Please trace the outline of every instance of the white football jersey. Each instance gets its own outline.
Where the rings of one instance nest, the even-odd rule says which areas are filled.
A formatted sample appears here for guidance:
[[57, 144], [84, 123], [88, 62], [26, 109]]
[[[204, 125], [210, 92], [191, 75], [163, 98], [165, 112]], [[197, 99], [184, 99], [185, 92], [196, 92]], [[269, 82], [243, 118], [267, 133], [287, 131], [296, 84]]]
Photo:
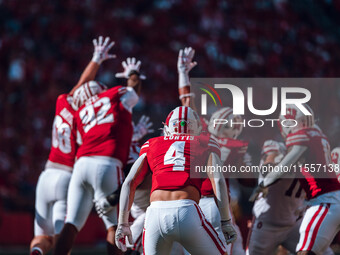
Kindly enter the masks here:
[[283, 178], [276, 183], [268, 187], [268, 193], [266, 198], [260, 197], [255, 203], [253, 209], [253, 213], [257, 219], [270, 224], [286, 226], [293, 225], [296, 221], [303, 213], [305, 209], [305, 193], [300, 185], [298, 179], [290, 178]]

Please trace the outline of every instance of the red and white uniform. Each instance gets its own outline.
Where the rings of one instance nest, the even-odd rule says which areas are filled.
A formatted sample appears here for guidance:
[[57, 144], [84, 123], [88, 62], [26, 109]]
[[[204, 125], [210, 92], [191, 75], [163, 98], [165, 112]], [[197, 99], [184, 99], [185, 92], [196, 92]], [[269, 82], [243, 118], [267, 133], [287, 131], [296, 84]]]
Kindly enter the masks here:
[[298, 131], [287, 136], [286, 143], [287, 149], [295, 145], [299, 145], [309, 147], [302, 157], [306, 165], [302, 167], [302, 174], [300, 182], [306, 193], [310, 206], [306, 212], [300, 227], [300, 239], [296, 250], [299, 251], [311, 250], [318, 255], [323, 253], [327, 248], [340, 228], [340, 198], [340, 185], [334, 172], [328, 171], [321, 173], [314, 173], [308, 170], [307, 164], [320, 164], [323, 166], [327, 166], [331, 165], [330, 148], [327, 138], [319, 129], [313, 128], [306, 128]]
[[101, 93], [85, 103], [78, 111], [76, 115], [76, 120], [77, 128], [83, 141], [77, 153], [77, 158], [85, 156], [105, 156], [115, 158], [125, 164], [127, 160], [133, 132], [132, 117], [131, 111], [127, 109], [122, 100], [125, 97], [122, 91], [127, 89], [121, 86], [117, 86]]
[[[205, 218], [199, 206], [193, 200], [183, 199], [185, 200], [163, 201], [152, 202], [148, 208], [146, 214], [143, 238], [144, 254], [169, 254], [173, 243], [176, 241], [182, 244], [184, 248], [192, 254], [224, 254], [226, 250], [225, 239], [221, 239], [211, 225]], [[152, 192], [156, 190], [175, 190], [182, 189], [187, 186], [194, 186], [199, 192], [201, 187], [202, 182], [201, 178], [190, 179], [190, 163], [195, 159], [195, 164], [199, 164], [203, 166], [207, 164], [208, 157], [212, 151], [220, 156], [219, 147], [215, 140], [207, 136], [174, 135], [154, 138], [150, 139], [142, 146], [140, 155], [146, 153], [146, 157], [149, 168], [152, 173]]]
[[[199, 204], [206, 218], [212, 225], [220, 236], [222, 237], [223, 235], [221, 228], [221, 219], [219, 213], [218, 208], [214, 199], [214, 194], [213, 189], [211, 183], [209, 179], [205, 179], [202, 184], [201, 191], [202, 197]], [[243, 150], [241, 153], [240, 149], [248, 146], [248, 142], [243, 141], [234, 139], [226, 138], [217, 138], [216, 140], [220, 146], [221, 154], [221, 160], [225, 166], [229, 165], [236, 166], [240, 166], [240, 159], [243, 159], [244, 154]], [[228, 245], [227, 250], [229, 254], [245, 254], [243, 247], [243, 242], [241, 233], [239, 228], [233, 220], [233, 226], [236, 231], [238, 236], [236, 241], [232, 244]], [[229, 188], [228, 179], [226, 179], [228, 190]], [[233, 219], [231, 210], [230, 209], [230, 214]]]
[[74, 128], [74, 114], [75, 112], [70, 103], [73, 98], [67, 94], [62, 94], [57, 99], [55, 116], [52, 129], [52, 145], [49, 156], [49, 161], [70, 167], [72, 169], [75, 161], [75, 157], [77, 149], [76, 138], [76, 134]]
[[55, 116], [52, 129], [52, 144], [48, 160], [46, 164], [45, 169], [40, 175], [36, 189], [35, 212], [35, 219], [34, 228], [35, 236], [44, 235], [52, 236], [59, 233], [63, 227], [66, 214], [66, 207], [67, 193], [75, 158], [77, 147], [74, 128], [74, 114], [75, 112], [71, 106], [72, 97], [67, 94], [62, 94], [57, 98]]
[[[307, 152], [303, 156], [306, 164], [319, 164], [323, 167], [328, 167], [332, 164], [330, 150], [330, 146], [327, 138], [319, 129], [313, 128], [306, 128], [294, 133], [287, 136], [286, 143], [287, 149], [292, 146], [296, 145], [307, 146], [308, 148]], [[300, 178], [301, 185], [305, 191], [308, 200], [313, 199], [321, 195], [326, 193], [335, 191], [340, 190], [340, 185], [336, 179], [335, 173], [330, 171], [324, 171], [324, 169], [320, 170], [320, 172], [313, 173], [308, 170], [308, 166], [306, 165], [306, 169], [301, 171], [304, 178]]]
[[[73, 224], [79, 231], [83, 226], [92, 208], [93, 204], [93, 199], [97, 200], [107, 196], [119, 188], [124, 178], [122, 168], [126, 163], [128, 156], [133, 130], [132, 123], [132, 107], [138, 102], [138, 97], [133, 89], [117, 86], [101, 93], [91, 98], [76, 112], [75, 117], [76, 125], [82, 141], [77, 153], [77, 160], [71, 180], [68, 195], [68, 200], [67, 204], [68, 208], [66, 222]], [[108, 228], [117, 224], [117, 208], [114, 209], [102, 217], [106, 227]]]

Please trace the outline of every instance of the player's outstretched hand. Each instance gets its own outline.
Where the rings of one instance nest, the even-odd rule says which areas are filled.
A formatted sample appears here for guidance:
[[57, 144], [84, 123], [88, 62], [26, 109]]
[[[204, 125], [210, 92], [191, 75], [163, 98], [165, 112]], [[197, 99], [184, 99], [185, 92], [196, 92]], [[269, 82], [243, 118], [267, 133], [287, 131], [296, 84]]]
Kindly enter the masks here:
[[133, 243], [131, 230], [128, 224], [118, 224], [118, 225], [115, 236], [115, 242], [117, 247], [124, 252], [127, 250], [126, 245], [126, 236], [128, 239], [129, 243]]
[[138, 124], [134, 127], [133, 141], [138, 141], [144, 137], [146, 135], [154, 132], [154, 129], [150, 128], [153, 126], [153, 122], [150, 121], [150, 117], [143, 115], [142, 116], [139, 120]]
[[254, 202], [259, 196], [262, 192], [262, 197], [266, 197], [268, 193], [268, 189], [267, 187], [263, 187], [261, 184], [257, 186], [253, 191], [249, 199], [250, 202]]
[[132, 57], [133, 58], [127, 58], [127, 60], [122, 62], [122, 65], [124, 69], [124, 71], [115, 75], [115, 77], [120, 78], [124, 78], [129, 79], [129, 76], [134, 73], [138, 74], [140, 79], [144, 80], [146, 77], [145, 75], [141, 75], [140, 72], [141, 62], [139, 59], [137, 62], [136, 58]]
[[113, 41], [110, 42], [110, 37], [106, 37], [104, 41], [103, 38], [103, 36], [99, 36], [98, 39], [93, 39], [94, 51], [92, 61], [98, 63], [99, 65], [104, 61], [108, 59], [116, 58], [116, 55], [112, 54], [109, 54], [110, 49], [114, 46], [115, 42]]
[[231, 223], [231, 219], [225, 221], [221, 221], [222, 231], [225, 237], [227, 244], [233, 243], [237, 238], [237, 234]]
[[93, 201], [95, 204], [95, 208], [99, 217], [101, 218], [113, 209], [113, 206], [111, 206], [106, 197], [104, 197], [97, 200], [93, 200]]
[[195, 50], [190, 47], [188, 47], [183, 50], [181, 49], [179, 52], [177, 67], [179, 73], [184, 73], [188, 74], [192, 68], [196, 66], [198, 62], [194, 62], [192, 61], [195, 53]]

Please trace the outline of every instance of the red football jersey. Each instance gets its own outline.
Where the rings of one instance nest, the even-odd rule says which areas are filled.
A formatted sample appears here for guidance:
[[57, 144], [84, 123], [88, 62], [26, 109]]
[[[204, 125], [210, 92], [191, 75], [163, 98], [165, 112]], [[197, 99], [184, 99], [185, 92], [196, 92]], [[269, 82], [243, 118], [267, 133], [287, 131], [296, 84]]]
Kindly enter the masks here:
[[213, 152], [220, 156], [220, 152], [219, 147], [216, 141], [208, 136], [201, 136], [178, 135], [174, 136], [166, 136], [153, 138], [147, 141], [141, 148], [140, 155], [147, 153], [147, 161], [152, 173], [152, 187], [151, 192], [158, 189], [163, 190], [174, 190], [181, 189], [187, 186], [195, 186], [200, 192], [201, 184], [204, 179], [200, 178], [190, 178], [190, 165], [193, 161], [200, 166], [206, 166], [208, 158], [211, 152]]
[[[246, 152], [241, 150], [242, 147], [248, 146], [248, 142], [243, 141], [229, 138], [218, 138], [220, 139], [216, 139], [216, 140], [219, 144], [221, 152], [221, 160], [224, 166], [228, 166], [229, 165], [234, 166], [238, 166], [241, 158], [242, 160], [245, 153]], [[203, 183], [201, 189], [201, 194], [204, 196], [210, 196], [214, 194], [211, 182], [209, 179], [205, 179]], [[228, 180], [227, 178], [226, 180], [228, 188], [229, 190]]]
[[[308, 199], [314, 198], [322, 194], [338, 190], [340, 190], [340, 185], [338, 181], [334, 172], [327, 171], [329, 165], [332, 164], [331, 158], [330, 147], [328, 140], [324, 134], [319, 130], [315, 128], [307, 128], [298, 131], [294, 133], [287, 136], [286, 143], [287, 148], [289, 151], [289, 147], [296, 145], [307, 146], [308, 148], [302, 157], [304, 160], [305, 167], [302, 166], [302, 175], [300, 181], [301, 185], [305, 191]], [[320, 164], [321, 166], [318, 172], [312, 172], [309, 166], [311, 164]], [[316, 178], [322, 174], [325, 178]]]
[[93, 97], [84, 104], [75, 114], [77, 129], [81, 136], [82, 143], [79, 148], [77, 154], [77, 158], [84, 156], [106, 156], [119, 159], [124, 164], [126, 164], [132, 137], [133, 130], [132, 121], [132, 114], [123, 105], [121, 101], [122, 94], [120, 89], [123, 86], [116, 86]]
[[72, 97], [67, 94], [63, 94], [58, 97], [56, 104], [55, 116], [52, 129], [52, 143], [51, 150], [49, 156], [49, 160], [52, 162], [57, 163], [71, 167], [73, 167], [76, 153], [77, 149], [76, 138], [76, 134], [74, 128], [74, 114], [75, 112], [70, 103], [71, 103]]

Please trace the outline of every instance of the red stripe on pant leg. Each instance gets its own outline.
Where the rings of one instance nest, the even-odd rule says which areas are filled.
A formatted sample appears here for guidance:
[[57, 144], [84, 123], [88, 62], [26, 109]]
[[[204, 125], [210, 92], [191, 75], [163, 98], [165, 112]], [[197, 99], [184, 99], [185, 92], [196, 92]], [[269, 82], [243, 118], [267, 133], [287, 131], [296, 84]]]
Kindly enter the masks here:
[[319, 220], [314, 230], [313, 229], [313, 234], [311, 240], [311, 241], [307, 249], [307, 251], [310, 251], [313, 246], [315, 242], [318, 231], [325, 217], [329, 210], [329, 209], [328, 205], [325, 210]]
[[248, 250], [250, 241], [254, 226], [255, 222], [255, 218], [256, 220], [255, 216], [253, 216], [252, 221], [252, 225], [249, 231], [246, 244], [246, 251]]
[[218, 233], [217, 232], [210, 222], [204, 217], [204, 213], [202, 211], [200, 207], [197, 207], [197, 208], [200, 212], [203, 218], [203, 219], [208, 226], [210, 226], [211, 230], [216, 236], [217, 238], [220, 242], [221, 245], [225, 250], [226, 248], [223, 243], [223, 242], [219, 237]]
[[303, 243], [299, 251], [302, 251], [304, 248], [306, 244], [309, 234], [309, 232], [315, 220], [315, 219], [321, 210], [322, 209], [322, 205], [320, 205], [318, 209], [314, 214], [310, 222], [309, 223], [305, 232], [305, 235]]
[[142, 239], [143, 231], [142, 232], [136, 240], [134, 244], [134, 248], [133, 249], [138, 251], [140, 247], [140, 239]]
[[224, 249], [220, 246], [218, 242], [214, 236], [209, 230], [207, 226], [205, 224], [202, 216], [199, 209], [196, 204], [194, 204], [200, 218], [202, 223], [202, 225], [205, 230], [211, 238], [212, 240], [215, 244], [215, 245], [219, 251], [221, 255], [224, 255], [225, 253]]
[[143, 248], [143, 255], [146, 255], [145, 250], [145, 233], [146, 229], [144, 227], [143, 230], [142, 242]]

